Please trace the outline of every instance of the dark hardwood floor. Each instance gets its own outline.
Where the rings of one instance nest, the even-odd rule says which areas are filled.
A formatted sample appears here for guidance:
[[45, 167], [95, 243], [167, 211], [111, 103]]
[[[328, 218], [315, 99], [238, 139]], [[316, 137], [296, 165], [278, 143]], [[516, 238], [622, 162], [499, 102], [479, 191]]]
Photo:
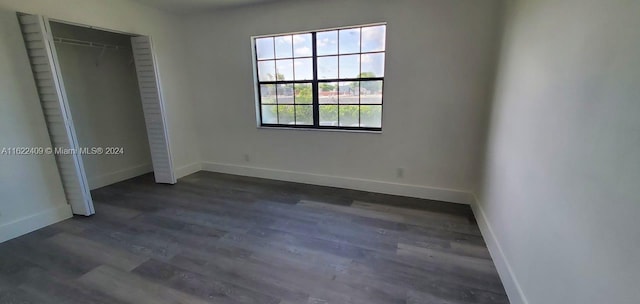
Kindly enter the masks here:
[[357, 191], [203, 172], [184, 177], [174, 186], [154, 184], [150, 174], [92, 191], [97, 213], [90, 217], [76, 217], [0, 244], [0, 303], [360, 303], [365, 304], [388, 303], [509, 303], [469, 206]]

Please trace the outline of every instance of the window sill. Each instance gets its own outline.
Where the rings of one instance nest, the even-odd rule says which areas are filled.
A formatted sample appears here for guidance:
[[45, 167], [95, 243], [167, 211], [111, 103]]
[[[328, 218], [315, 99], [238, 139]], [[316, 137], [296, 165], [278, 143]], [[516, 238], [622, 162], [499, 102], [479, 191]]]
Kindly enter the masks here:
[[257, 126], [257, 129], [276, 130], [282, 130], [305, 131], [312, 131], [331, 132], [335, 132], [358, 133], [382, 134], [382, 131], [366, 130], [361, 130], [339, 129], [333, 129], [311, 128], [302, 128], [296, 127], [298, 128], [280, 127], [273, 127]]

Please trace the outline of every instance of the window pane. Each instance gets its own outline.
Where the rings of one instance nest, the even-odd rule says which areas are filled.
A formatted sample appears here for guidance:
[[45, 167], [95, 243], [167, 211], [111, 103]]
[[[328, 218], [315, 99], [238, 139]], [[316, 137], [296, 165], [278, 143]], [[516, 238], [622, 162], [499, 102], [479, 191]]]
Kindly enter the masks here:
[[[381, 128], [383, 84], [383, 80], [362, 80], [364, 79], [384, 77], [386, 26], [380, 25], [352, 28], [269, 37], [255, 39], [256, 60], [259, 85], [259, 98], [262, 124], [313, 126], [363, 128]], [[314, 121], [314, 115], [319, 115], [319, 121]]]
[[275, 105], [263, 105], [262, 108], [262, 123], [265, 124], [277, 124], [277, 106]]
[[278, 123], [281, 124], [294, 124], [295, 122], [295, 113], [294, 106], [292, 105], [278, 105]]
[[309, 80], [313, 79], [313, 66], [312, 59], [310, 58], [306, 58], [304, 59], [295, 59], [294, 61], [294, 65], [295, 79], [298, 80]]
[[349, 127], [359, 127], [359, 106], [355, 105], [339, 105], [339, 125]]
[[318, 84], [319, 95], [318, 93], [319, 99], [319, 104], [338, 104], [338, 84], [335, 82], [322, 82]]
[[382, 104], [382, 91], [383, 85], [382, 81], [360, 81], [360, 104]]
[[276, 102], [276, 92], [275, 85], [271, 84], [266, 84], [264, 85], [260, 85], [261, 103], [264, 104], [275, 104]]
[[312, 86], [309, 82], [309, 84], [305, 83], [306, 84], [295, 84], [294, 88], [295, 90], [295, 103], [298, 104], [311, 104], [312, 102]]
[[289, 58], [293, 57], [292, 54], [292, 36], [288, 35], [290, 36], [283, 36], [275, 37], [275, 57], [278, 58]]
[[323, 126], [338, 126], [338, 106], [336, 105], [320, 105], [319, 108], [319, 120], [320, 118], [319, 124]]
[[372, 54], [362, 54], [361, 61], [361, 77], [384, 77], [384, 61], [385, 57], [384, 53], [374, 53]]
[[258, 62], [258, 66], [259, 80], [262, 81], [272, 81], [276, 80], [275, 77], [275, 63], [272, 59], [267, 61], [262, 61]]
[[292, 104], [294, 103], [294, 99], [293, 84], [278, 84], [277, 87], [277, 103], [280, 104]]
[[338, 56], [331, 56], [329, 57], [323, 57], [317, 58], [318, 72], [318, 79], [333, 79], [338, 78]]
[[358, 76], [360, 67], [359, 64], [360, 55], [349, 55], [345, 56], [340, 56], [339, 63], [339, 73], [340, 78], [357, 78]]
[[339, 31], [339, 54], [354, 53], [360, 53], [360, 28], [356, 28], [354, 29], [347, 29]]
[[337, 54], [338, 50], [337, 45], [338, 35], [338, 31], [330, 31], [326, 32], [317, 32], [316, 37], [317, 55], [321, 56], [322, 55], [333, 55]]
[[267, 38], [260, 38], [255, 40], [257, 57], [259, 59], [273, 59], [274, 57], [274, 46], [273, 39], [274, 38], [271, 37]]
[[338, 87], [339, 95], [339, 104], [359, 104], [359, 82], [339, 82], [339, 89]]
[[277, 80], [292, 80], [294, 79], [293, 70], [293, 60], [289, 59], [284, 59], [286, 60], [276, 60]]
[[386, 26], [384, 25], [377, 26], [367, 27], [362, 28], [362, 52], [368, 52], [385, 51], [385, 42]]
[[293, 35], [293, 39], [294, 55], [296, 57], [301, 57], [312, 56], [312, 34], [301, 34], [299, 35]]
[[370, 127], [381, 128], [382, 105], [366, 105], [360, 107], [360, 120], [361, 118], [360, 127]]
[[310, 105], [297, 105], [295, 106], [296, 112], [296, 124], [299, 125], [312, 125], [313, 123], [313, 107]]

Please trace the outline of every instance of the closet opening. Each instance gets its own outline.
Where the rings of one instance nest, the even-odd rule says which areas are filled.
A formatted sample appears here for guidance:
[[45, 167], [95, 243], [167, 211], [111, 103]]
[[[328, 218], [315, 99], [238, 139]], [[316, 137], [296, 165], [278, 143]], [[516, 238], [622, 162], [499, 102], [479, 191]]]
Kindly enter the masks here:
[[67, 200], [74, 214], [89, 215], [95, 213], [90, 191], [134, 177], [152, 172], [157, 183], [176, 184], [174, 172], [164, 103], [156, 58], [150, 37], [102, 29], [55, 20], [43, 16], [18, 13], [18, 16], [53, 150]]
[[92, 190], [153, 171], [150, 151], [131, 43], [131, 36], [51, 21], [51, 28], [65, 90], [76, 133], [79, 148], [88, 148], [82, 158], [89, 189]]

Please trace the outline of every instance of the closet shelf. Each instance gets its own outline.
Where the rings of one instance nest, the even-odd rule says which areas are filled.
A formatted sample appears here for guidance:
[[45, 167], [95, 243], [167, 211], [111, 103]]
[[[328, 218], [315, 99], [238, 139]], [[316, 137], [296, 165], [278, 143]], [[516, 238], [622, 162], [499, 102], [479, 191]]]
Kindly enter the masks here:
[[75, 45], [82, 46], [99, 48], [104, 49], [130, 49], [130, 47], [128, 46], [107, 44], [95, 42], [79, 40], [75, 39], [56, 37], [53, 38], [54, 42], [59, 43]]

